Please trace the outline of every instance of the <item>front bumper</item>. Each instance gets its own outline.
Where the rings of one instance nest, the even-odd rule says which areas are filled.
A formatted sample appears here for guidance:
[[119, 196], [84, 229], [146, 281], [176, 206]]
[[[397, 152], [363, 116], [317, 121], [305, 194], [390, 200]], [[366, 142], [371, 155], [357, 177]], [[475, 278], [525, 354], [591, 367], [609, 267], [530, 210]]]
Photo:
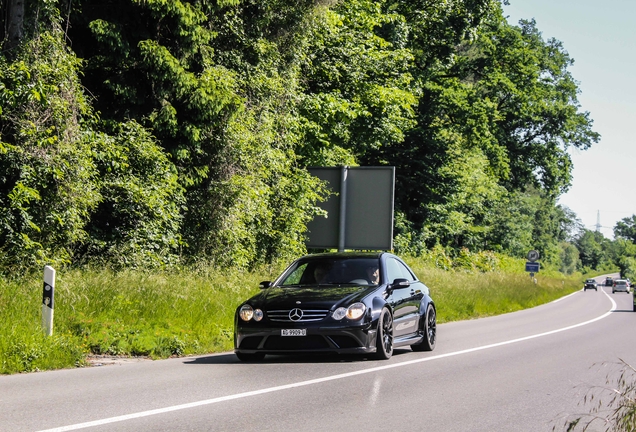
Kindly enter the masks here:
[[[258, 353], [269, 354], [324, 353], [354, 354], [371, 353], [376, 352], [376, 330], [370, 322], [359, 325], [321, 325], [314, 323], [303, 325], [279, 325], [273, 326], [265, 324], [245, 323], [236, 323], [234, 337], [235, 352], [250, 354]], [[306, 329], [306, 336], [281, 336], [281, 329], [302, 328]]]

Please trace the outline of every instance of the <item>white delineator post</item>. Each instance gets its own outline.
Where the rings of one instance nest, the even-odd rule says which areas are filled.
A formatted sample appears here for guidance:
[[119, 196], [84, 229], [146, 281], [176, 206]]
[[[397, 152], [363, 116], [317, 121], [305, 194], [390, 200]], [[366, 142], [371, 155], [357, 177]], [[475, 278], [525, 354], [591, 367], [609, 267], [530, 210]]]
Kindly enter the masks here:
[[46, 335], [51, 336], [53, 332], [54, 302], [55, 271], [51, 266], [45, 266], [44, 271], [44, 280], [42, 306], [42, 325]]

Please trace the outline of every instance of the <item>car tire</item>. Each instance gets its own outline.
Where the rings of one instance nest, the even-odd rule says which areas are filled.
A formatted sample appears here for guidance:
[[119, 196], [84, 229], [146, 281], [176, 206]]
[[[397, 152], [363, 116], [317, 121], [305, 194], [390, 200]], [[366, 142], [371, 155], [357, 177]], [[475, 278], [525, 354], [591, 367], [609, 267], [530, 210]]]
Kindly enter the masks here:
[[424, 336], [422, 342], [415, 345], [411, 345], [411, 349], [416, 352], [425, 351], [433, 351], [435, 347], [436, 343], [436, 312], [434, 308], [430, 303], [427, 307], [426, 313], [424, 319], [423, 332]]
[[248, 362], [253, 361], [260, 361], [264, 359], [265, 355], [264, 353], [244, 353], [236, 352], [235, 354], [240, 361]]
[[636, 303], [634, 304], [633, 305], [633, 311], [636, 312]]
[[385, 307], [381, 311], [378, 323], [376, 341], [376, 349], [375, 358], [381, 360], [387, 360], [392, 356], [393, 350], [393, 318], [389, 309]]

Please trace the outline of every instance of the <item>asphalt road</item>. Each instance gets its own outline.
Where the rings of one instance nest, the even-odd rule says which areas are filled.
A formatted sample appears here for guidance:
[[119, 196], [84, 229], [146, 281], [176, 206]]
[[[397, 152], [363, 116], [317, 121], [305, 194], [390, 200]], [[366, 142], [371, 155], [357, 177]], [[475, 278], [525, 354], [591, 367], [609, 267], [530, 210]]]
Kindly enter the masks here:
[[555, 302], [531, 309], [489, 318], [438, 325], [437, 349], [429, 353], [414, 353], [407, 349], [396, 351], [389, 361], [371, 361], [358, 358], [323, 357], [285, 357], [267, 356], [261, 364], [240, 363], [232, 353], [157, 361], [145, 361], [78, 369], [5, 376], [0, 376], [0, 431], [84, 430], [93, 431], [276, 431], [354, 430], [359, 431], [533, 431], [562, 430], [562, 416], [590, 411], [583, 403], [584, 396], [615, 374], [614, 364], [620, 359], [636, 364], [636, 313], [632, 312], [632, 294], [612, 293], [610, 288], [600, 287], [598, 291], [577, 292]]

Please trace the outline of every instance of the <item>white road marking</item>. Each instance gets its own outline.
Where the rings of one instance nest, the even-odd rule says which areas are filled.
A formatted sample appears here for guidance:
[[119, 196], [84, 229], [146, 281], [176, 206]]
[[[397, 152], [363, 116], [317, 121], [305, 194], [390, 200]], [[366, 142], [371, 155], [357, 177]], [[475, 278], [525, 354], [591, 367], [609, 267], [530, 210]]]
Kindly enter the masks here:
[[395, 368], [471, 353], [551, 335], [590, 324], [605, 318], [615, 311], [617, 306], [615, 302], [603, 289], [602, 291], [612, 303], [611, 310], [600, 316], [588, 321], [562, 328], [538, 334], [454, 352], [397, 363], [346, 373], [335, 375], [278, 386], [205, 400], [157, 409], [144, 411], [92, 421], [43, 430], [38, 432], [59, 432], [75, 430], [98, 426], [171, 412], [239, 399], [312, 385]]

